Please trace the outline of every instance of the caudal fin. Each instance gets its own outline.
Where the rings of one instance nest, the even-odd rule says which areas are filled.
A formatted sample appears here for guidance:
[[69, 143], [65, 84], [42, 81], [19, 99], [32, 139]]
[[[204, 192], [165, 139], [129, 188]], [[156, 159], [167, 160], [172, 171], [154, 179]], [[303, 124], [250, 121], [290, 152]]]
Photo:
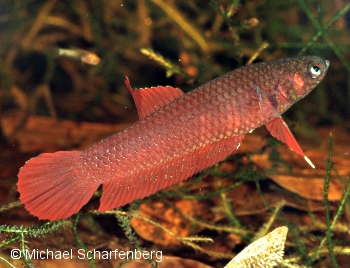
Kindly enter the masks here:
[[90, 181], [81, 175], [78, 165], [81, 152], [77, 151], [60, 151], [55, 153], [45, 153], [29, 160], [19, 171], [17, 187], [20, 194], [20, 199], [22, 203], [29, 212], [41, 219], [56, 220], [66, 218], [78, 212], [84, 204], [86, 204], [98, 187], [99, 183], [94, 181]]

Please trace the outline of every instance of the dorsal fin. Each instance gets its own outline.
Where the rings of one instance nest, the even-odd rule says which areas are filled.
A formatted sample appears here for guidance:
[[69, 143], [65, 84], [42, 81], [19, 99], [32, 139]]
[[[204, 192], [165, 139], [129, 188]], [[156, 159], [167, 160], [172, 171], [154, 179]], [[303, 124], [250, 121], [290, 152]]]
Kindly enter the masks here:
[[152, 113], [159, 109], [168, 103], [181, 96], [185, 94], [178, 88], [174, 88], [170, 86], [165, 86], [167, 87], [162, 86], [147, 88], [133, 89], [130, 84], [128, 77], [126, 77], [125, 82], [126, 86], [131, 94], [134, 100], [138, 113], [140, 119], [147, 116]]

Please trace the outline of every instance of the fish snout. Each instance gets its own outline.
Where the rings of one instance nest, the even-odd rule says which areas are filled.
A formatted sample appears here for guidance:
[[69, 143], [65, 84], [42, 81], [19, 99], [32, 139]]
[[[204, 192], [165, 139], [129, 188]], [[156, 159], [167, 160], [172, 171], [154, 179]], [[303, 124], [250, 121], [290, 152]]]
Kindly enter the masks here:
[[330, 65], [330, 62], [327, 60], [325, 60], [326, 69], [327, 71]]

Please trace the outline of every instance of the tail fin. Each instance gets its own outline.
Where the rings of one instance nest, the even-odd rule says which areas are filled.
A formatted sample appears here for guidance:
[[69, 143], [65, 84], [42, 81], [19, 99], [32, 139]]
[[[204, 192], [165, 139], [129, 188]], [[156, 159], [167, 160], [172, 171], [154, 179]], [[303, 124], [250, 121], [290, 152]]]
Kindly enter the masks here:
[[19, 171], [17, 184], [21, 202], [30, 213], [36, 216], [40, 219], [56, 220], [66, 218], [79, 211], [83, 205], [87, 203], [99, 186], [100, 182], [90, 181], [81, 175], [80, 170], [76, 168], [81, 152], [77, 151], [61, 151], [54, 153], [44, 153], [28, 161]]

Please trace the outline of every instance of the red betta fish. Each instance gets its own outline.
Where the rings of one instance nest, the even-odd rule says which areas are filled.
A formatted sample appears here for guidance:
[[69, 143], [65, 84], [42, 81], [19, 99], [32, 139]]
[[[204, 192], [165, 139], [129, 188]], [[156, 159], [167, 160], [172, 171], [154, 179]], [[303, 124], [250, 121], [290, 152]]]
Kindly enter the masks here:
[[103, 189], [99, 211], [104, 212], [150, 195], [160, 190], [185, 179], [202, 170], [222, 160], [239, 147], [246, 133], [264, 125], [273, 136], [285, 143], [297, 153], [301, 155], [313, 166], [299, 146], [281, 116], [290, 106], [310, 92], [323, 78], [329, 66], [329, 61], [314, 55], [274, 60], [241, 67], [211, 81], [185, 94], [178, 88], [160, 86], [143, 89], [132, 89], [127, 77], [125, 83], [135, 101], [140, 121], [82, 151], [61, 151], [54, 153], [45, 153], [29, 160], [20, 170], [18, 176], [19, 180], [17, 185], [21, 201], [29, 212], [41, 219], [56, 220], [66, 218], [79, 211], [88, 201], [102, 183]]

